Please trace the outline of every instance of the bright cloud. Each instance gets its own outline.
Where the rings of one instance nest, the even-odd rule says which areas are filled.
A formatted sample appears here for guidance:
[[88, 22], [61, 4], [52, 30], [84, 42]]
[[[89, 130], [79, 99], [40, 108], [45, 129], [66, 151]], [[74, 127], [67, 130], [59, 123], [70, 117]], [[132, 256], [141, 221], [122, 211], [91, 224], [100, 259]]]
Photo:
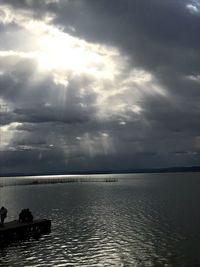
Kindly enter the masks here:
[[188, 4], [187, 7], [190, 11], [192, 13], [198, 13], [199, 11], [199, 9], [197, 8], [198, 7], [190, 4]]
[[[70, 80], [74, 77], [88, 76], [91, 82], [84, 88], [80, 88], [80, 95], [84, 95], [87, 91], [94, 91], [97, 95], [97, 102], [95, 104], [99, 110], [99, 117], [108, 117], [114, 113], [122, 113], [131, 110], [136, 113], [140, 113], [141, 109], [137, 103], [145, 93], [155, 94], [153, 93], [164, 94], [164, 90], [155, 83], [153, 75], [143, 70], [136, 68], [129, 72], [125, 75], [123, 74], [128, 65], [127, 58], [121, 54], [117, 48], [99, 44], [95, 44], [73, 36], [63, 31], [64, 30], [52, 24], [53, 15], [45, 15], [43, 20], [34, 20], [30, 11], [23, 10], [16, 12], [9, 6], [5, 5], [0, 6], [2, 15], [1, 18], [2, 23], [8, 24], [13, 22], [26, 31], [32, 36], [31, 41], [33, 45], [30, 44], [31, 50], [27, 51], [23, 51], [23, 42], [19, 50], [11, 50], [0, 51], [0, 57], [12, 57], [24, 59], [31, 59], [38, 63], [38, 76], [47, 75], [51, 75], [55, 85], [59, 85], [67, 88], [70, 83]], [[131, 99], [128, 95], [128, 91], [133, 96]]]
[[190, 12], [196, 14], [194, 13], [199, 13], [200, 9], [200, 1], [198, 0], [191, 0], [191, 3], [186, 5], [187, 9], [188, 8]]
[[200, 82], [200, 75], [188, 75], [190, 76], [186, 76], [186, 79], [196, 82]]

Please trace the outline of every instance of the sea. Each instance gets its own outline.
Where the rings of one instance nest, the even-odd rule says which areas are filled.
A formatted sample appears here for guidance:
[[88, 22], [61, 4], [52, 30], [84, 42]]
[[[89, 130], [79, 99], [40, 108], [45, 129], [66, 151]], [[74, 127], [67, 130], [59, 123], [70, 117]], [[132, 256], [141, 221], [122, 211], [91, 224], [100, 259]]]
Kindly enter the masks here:
[[[200, 173], [153, 173], [149, 174], [131, 174], [87, 175], [87, 181], [83, 182], [35, 184], [23, 185], [13, 185], [0, 187], [0, 204], [8, 209], [7, 221], [17, 219], [22, 208], [29, 208], [37, 219], [47, 218], [52, 220], [52, 229], [51, 233], [40, 237], [13, 243], [6, 247], [0, 249], [0, 266], [6, 267], [21, 266], [46, 267], [50, 266], [61, 267], [65, 266], [88, 267], [130, 267], [139, 266], [144, 267], [149, 266], [178, 266], [182, 267], [187, 266], [191, 267], [200, 265]], [[104, 178], [111, 178], [118, 179], [114, 182], [104, 182]], [[49, 176], [49, 179], [55, 179], [55, 176]], [[100, 181], [93, 179], [101, 177]], [[73, 178], [80, 178], [80, 175]]]

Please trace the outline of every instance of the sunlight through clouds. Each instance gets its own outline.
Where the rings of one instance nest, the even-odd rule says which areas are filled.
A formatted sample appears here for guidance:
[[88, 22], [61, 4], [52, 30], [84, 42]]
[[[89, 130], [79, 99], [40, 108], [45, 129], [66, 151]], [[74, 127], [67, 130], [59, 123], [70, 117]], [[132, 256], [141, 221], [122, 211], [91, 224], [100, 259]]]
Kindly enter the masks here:
[[[166, 165], [176, 162], [177, 151], [184, 151], [179, 156], [183, 164], [197, 164], [200, 146], [194, 144], [194, 140], [198, 140], [199, 132], [199, 103], [200, 61], [198, 28], [200, 16], [200, 0], [192, 0], [161, 1], [103, 0], [92, 1], [84, 0], [0, 0], [0, 104], [7, 105], [6, 110], [1, 110], [1, 152], [7, 155], [4, 161], [6, 171], [12, 166], [13, 172], [22, 169], [24, 165], [18, 166], [19, 162], [27, 161], [27, 170], [40, 169], [70, 170], [98, 167], [106, 168], [115, 167], [123, 162], [129, 169], [135, 161], [141, 166]], [[195, 156], [195, 161], [188, 157], [187, 150]], [[59, 165], [52, 164], [56, 160]]]
[[17, 131], [18, 133], [17, 127], [21, 125], [22, 125], [22, 123], [14, 122], [6, 125], [1, 126], [0, 124], [0, 150], [4, 151], [5, 149], [9, 150], [11, 150], [15, 149], [11, 146], [9, 145], [11, 144], [13, 139], [16, 135]]
[[68, 33], [59, 32], [51, 36], [52, 35], [41, 36], [39, 39], [39, 43], [41, 55], [38, 59], [39, 67], [41, 70], [48, 71], [56, 71], [57, 73], [65, 70], [68, 71], [72, 71], [76, 74], [84, 73], [98, 77], [103, 78], [112, 78], [116, 68], [115, 63], [112, 58], [120, 55], [116, 50], [93, 44], [87, 42], [71, 36]]
[[[140, 139], [140, 128], [139, 123], [144, 124], [143, 115], [145, 111], [144, 103], [147, 98], [169, 99], [169, 92], [166, 87], [159, 82], [154, 72], [137, 64], [137, 59], [129, 57], [123, 48], [112, 43], [96, 41], [78, 34], [77, 27], [69, 24], [65, 27], [60, 23], [56, 23], [56, 14], [52, 12], [34, 13], [31, 7], [38, 4], [33, 1], [26, 2], [29, 8], [19, 8], [15, 10], [13, 6], [8, 4], [4, 1], [4, 5], [0, 3], [0, 23], [2, 27], [9, 27], [8, 34], [4, 35], [5, 45], [0, 45], [0, 77], [2, 85], [2, 97], [11, 102], [13, 107], [12, 114], [6, 117], [7, 123], [1, 127], [1, 131], [5, 137], [3, 149], [10, 150], [12, 147], [18, 151], [39, 150], [37, 157], [45, 159], [39, 155], [54, 151], [61, 151], [67, 163], [71, 157], [79, 155], [85, 157], [100, 157], [104, 155], [112, 155], [117, 153], [117, 147], [121, 152], [121, 143], [132, 140], [132, 135]], [[44, 1], [49, 4], [60, 2], [55, 0]], [[121, 134], [126, 136], [121, 138]]]
[[[35, 59], [38, 61], [38, 65], [39, 71], [48, 71], [56, 72], [56, 79], [57, 83], [59, 74], [64, 76], [63, 71], [71, 71], [76, 74], [84, 73], [95, 76], [96, 79], [113, 80], [115, 81], [117, 75], [120, 75], [121, 70], [126, 64], [126, 58], [122, 56], [117, 48], [105, 46], [105, 45], [89, 43], [84, 40], [69, 35], [68, 33], [64, 32], [62, 28], [57, 27], [51, 23], [53, 19], [53, 15], [45, 15], [42, 21], [31, 18], [31, 11], [27, 11], [16, 12], [6, 5], [1, 5], [0, 9], [3, 15], [0, 20], [5, 24], [14, 23], [27, 30], [36, 39], [31, 51], [23, 51], [23, 43], [20, 51], [10, 50], [12, 51], [0, 51], [0, 56], [16, 56]], [[152, 75], [144, 71], [134, 69], [128, 78], [135, 83], [140, 83], [147, 82], [152, 80]]]
[[[125, 73], [128, 63], [127, 58], [121, 54], [117, 48], [99, 44], [94, 44], [73, 36], [63, 31], [63, 29], [52, 24], [53, 16], [48, 14], [44, 16], [43, 20], [32, 19], [30, 11], [23, 11], [16, 13], [9, 7], [5, 5], [0, 6], [3, 15], [0, 20], [4, 23], [15, 23], [20, 27], [29, 32], [34, 40], [34, 44], [29, 51], [23, 51], [23, 44], [19, 50], [0, 51], [0, 57], [16, 57], [20, 58], [31, 59], [38, 63], [38, 76], [51, 75], [55, 85], [59, 85], [66, 89], [69, 85], [71, 80], [77, 78], [87, 76], [91, 81], [85, 89], [80, 88], [80, 95], [84, 96], [85, 92], [89, 92], [93, 91], [97, 96], [96, 104], [94, 103], [99, 111], [98, 117], [106, 118], [113, 114], [122, 113], [131, 110], [138, 115], [141, 111], [138, 101], [146, 94], [150, 93], [152, 94], [156, 93], [165, 95], [164, 89], [156, 85], [153, 75], [143, 70], [134, 68], [131, 72]], [[129, 97], [130, 93], [133, 97]]]

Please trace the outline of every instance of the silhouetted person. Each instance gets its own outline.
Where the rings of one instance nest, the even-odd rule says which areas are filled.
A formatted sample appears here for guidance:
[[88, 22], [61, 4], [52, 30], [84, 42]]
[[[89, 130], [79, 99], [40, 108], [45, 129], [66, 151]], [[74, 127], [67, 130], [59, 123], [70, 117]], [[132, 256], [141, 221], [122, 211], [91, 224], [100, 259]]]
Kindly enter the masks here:
[[28, 209], [24, 209], [20, 212], [19, 217], [19, 222], [23, 223], [28, 222], [32, 222], [33, 220], [33, 216], [30, 210]]
[[5, 207], [1, 207], [0, 212], [1, 226], [4, 226], [4, 221], [7, 216], [7, 209]]

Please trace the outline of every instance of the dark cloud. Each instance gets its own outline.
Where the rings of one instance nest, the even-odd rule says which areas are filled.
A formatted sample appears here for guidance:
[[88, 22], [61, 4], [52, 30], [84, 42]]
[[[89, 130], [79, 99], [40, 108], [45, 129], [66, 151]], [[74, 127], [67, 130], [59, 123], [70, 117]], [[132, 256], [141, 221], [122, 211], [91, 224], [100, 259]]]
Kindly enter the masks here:
[[[4, 151], [4, 152], [0, 154], [2, 167], [1, 170], [4, 173], [8, 172], [9, 173], [30, 173], [30, 169], [32, 173], [36, 173], [53, 172], [58, 168], [63, 169], [66, 164], [64, 160], [64, 156], [62, 150], [51, 151], [51, 150], [46, 151], [42, 151], [38, 148], [37, 150], [35, 149], [28, 150], [24, 151], [23, 150], [13, 151]], [[55, 168], [54, 162], [57, 161], [57, 167]], [[35, 167], [34, 169], [33, 167], [33, 162]]]
[[[44, 18], [48, 13], [54, 17], [52, 24], [63, 27], [64, 31], [77, 37], [95, 43], [116, 47], [127, 60], [127, 66], [122, 71], [120, 78], [126, 77], [132, 69], [140, 69], [151, 74], [157, 86], [163, 88], [164, 94], [154, 93], [150, 85], [143, 88], [136, 84], [133, 84], [142, 95], [136, 102], [141, 109], [139, 113], [130, 111], [129, 104], [135, 97], [135, 89], [130, 84], [126, 94], [119, 92], [109, 98], [111, 106], [115, 104], [119, 97], [126, 106], [126, 111], [106, 115], [106, 119], [99, 116], [98, 95], [93, 89], [93, 80], [89, 75], [81, 76], [76, 75], [68, 79], [68, 90], [63, 90], [62, 86], [54, 83], [52, 76], [47, 74], [42, 78], [33, 83], [36, 76], [36, 62], [32, 59], [24, 59], [14, 56], [0, 59], [0, 68], [4, 69], [4, 73], [0, 77], [0, 97], [9, 105], [9, 112], [1, 111], [1, 124], [7, 126], [17, 123], [15, 136], [10, 139], [10, 147], [5, 149], [3, 160], [4, 171], [14, 170], [21, 171], [26, 164], [27, 171], [33, 171], [33, 162], [39, 171], [43, 170], [47, 171], [66, 170], [107, 169], [114, 168], [120, 164], [124, 168], [134, 168], [199, 164], [199, 152], [200, 144], [198, 119], [200, 115], [199, 103], [200, 93], [199, 85], [200, 65], [200, 37], [198, 33], [200, 20], [200, 13], [193, 13], [186, 7], [192, 1], [180, 0], [172, 0], [164, 1], [156, 0], [130, 1], [99, 0], [39, 1], [10, 1], [0, 1], [17, 9], [29, 11], [33, 18]], [[7, 27], [16, 32], [20, 30], [19, 25], [0, 26], [0, 35], [5, 37], [6, 45], [0, 41], [1, 50], [12, 49], [13, 36], [5, 35]], [[80, 94], [83, 87], [88, 89], [86, 94]], [[16, 40], [16, 48], [20, 40]], [[24, 50], [29, 49], [26, 44]], [[58, 165], [54, 165], [56, 158]]]
[[55, 1], [41, 0], [34, 1], [30, 0], [2, 0], [1, 3], [3, 5], [9, 6], [15, 9], [20, 11], [21, 10], [30, 12], [30, 15], [31, 13], [34, 19], [35, 17], [35, 19], [44, 17], [50, 10], [55, 8], [55, 7], [59, 2]]
[[119, 47], [124, 53], [128, 54], [132, 62], [133, 66], [138, 66], [151, 72], [153, 72], [160, 81], [167, 85], [169, 90], [182, 90], [181, 86], [173, 88], [170, 83], [180, 82], [181, 75], [186, 75], [190, 73], [199, 73], [200, 64], [199, 51], [200, 36], [197, 34], [200, 21], [200, 16], [191, 14], [186, 7], [187, 1], [167, 1], [165, 2], [156, 0], [150, 1], [132, 1], [128, 0], [121, 2], [122, 1], [101, 1], [70, 1], [66, 6], [63, 1], [55, 11], [59, 14], [56, 18], [56, 22], [65, 25], [72, 25], [76, 30], [76, 34], [93, 41], [110, 44]]

